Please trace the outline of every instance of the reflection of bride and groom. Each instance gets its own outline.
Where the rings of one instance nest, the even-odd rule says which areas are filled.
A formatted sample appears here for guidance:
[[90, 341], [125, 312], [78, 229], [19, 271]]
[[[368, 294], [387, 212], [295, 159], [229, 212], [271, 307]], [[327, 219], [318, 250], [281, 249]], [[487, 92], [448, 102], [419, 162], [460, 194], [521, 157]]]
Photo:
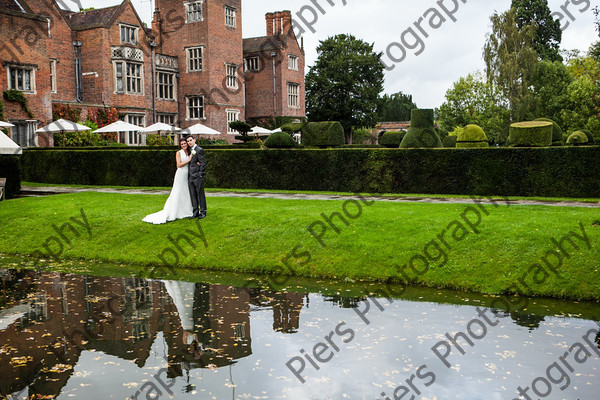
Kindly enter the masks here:
[[[193, 369], [198, 367], [205, 368], [211, 365], [218, 367], [229, 365], [235, 360], [252, 354], [250, 334], [249, 305], [249, 294], [247, 290], [224, 286], [212, 286], [200, 283], [169, 281], [163, 281], [166, 290], [171, 298], [179, 316], [179, 321], [175, 322], [170, 332], [176, 334], [173, 338], [175, 347], [173, 357], [168, 357], [171, 368], [177, 368]], [[180, 322], [181, 330], [177, 328]]]
[[188, 218], [192, 219], [196, 218], [201, 219], [206, 218], [207, 208], [204, 189], [204, 185], [206, 173], [206, 162], [203, 149], [195, 144], [195, 140], [192, 135], [180, 140], [180, 149], [176, 154], [177, 170], [175, 175], [173, 187], [162, 211], [144, 217], [143, 222], [155, 224], [162, 224], [179, 219]]

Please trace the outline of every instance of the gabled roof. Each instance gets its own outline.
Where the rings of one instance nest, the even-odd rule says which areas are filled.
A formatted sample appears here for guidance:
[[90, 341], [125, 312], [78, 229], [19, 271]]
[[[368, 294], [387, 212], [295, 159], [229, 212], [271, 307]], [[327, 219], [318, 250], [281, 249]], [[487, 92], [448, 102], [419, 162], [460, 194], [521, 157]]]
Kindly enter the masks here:
[[121, 5], [111, 7], [78, 12], [66, 12], [65, 18], [69, 23], [73, 30], [83, 30], [102, 27], [107, 27], [111, 25], [114, 16], [121, 7]]
[[27, 5], [23, 2], [16, 0], [0, 0], [0, 9], [18, 12], [25, 13], [31, 13], [31, 11]]
[[281, 34], [271, 36], [267, 36], [243, 39], [243, 49], [244, 53], [254, 53], [258, 52], [274, 50], [278, 50], [287, 46], [287, 42], [294, 34], [291, 28], [287, 35]]
[[62, 10], [64, 16], [71, 28], [76, 31], [98, 28], [107, 28], [113, 25], [117, 19], [124, 11], [127, 6], [130, 6], [138, 21], [139, 25], [147, 35], [151, 35], [151, 29], [145, 28], [142, 20], [130, 0], [125, 0], [119, 5], [110, 7], [77, 12], [73, 12]]

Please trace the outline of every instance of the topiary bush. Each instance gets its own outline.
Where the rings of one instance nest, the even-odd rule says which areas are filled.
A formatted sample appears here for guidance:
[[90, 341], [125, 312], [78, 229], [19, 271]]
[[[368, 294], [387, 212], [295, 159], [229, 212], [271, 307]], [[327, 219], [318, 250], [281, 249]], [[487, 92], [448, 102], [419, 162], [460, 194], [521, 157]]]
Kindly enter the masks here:
[[411, 126], [400, 144], [400, 148], [438, 148], [443, 147], [441, 140], [434, 128], [433, 119], [434, 121], [434, 112], [430, 109], [413, 109], [411, 113]]
[[477, 125], [472, 124], [466, 126], [459, 134], [457, 138], [456, 145], [457, 148], [485, 148], [489, 147], [488, 139], [483, 129]]
[[511, 124], [508, 142], [510, 147], [547, 147], [552, 145], [553, 131], [553, 125], [551, 122], [539, 121], [526, 121], [528, 122], [523, 122]]
[[388, 148], [399, 148], [401, 142], [406, 134], [406, 132], [400, 131], [390, 131], [384, 133], [380, 141], [380, 145], [384, 146]]
[[304, 123], [289, 123], [281, 126], [281, 130], [288, 133], [293, 134], [301, 131], [303, 126], [304, 126]]
[[331, 147], [340, 146], [345, 144], [344, 130], [342, 126], [339, 122], [331, 121], [326, 122], [310, 122], [304, 125], [302, 129], [302, 144], [306, 146]]
[[554, 121], [548, 118], [540, 118], [533, 120], [535, 121], [550, 122], [553, 124], [553, 128], [552, 145], [555, 146], [560, 146], [564, 145], [563, 131], [562, 130], [558, 124]]
[[277, 132], [272, 134], [268, 137], [264, 143], [265, 147], [270, 148], [292, 148], [296, 146], [296, 142], [288, 133], [284, 132]]
[[587, 145], [593, 145], [595, 141], [595, 140], [591, 132], [591, 131], [584, 129], [579, 130], [579, 131], [584, 133], [587, 136], [588, 140]]
[[566, 143], [568, 144], [566, 145], [573, 145], [575, 146], [580, 145], [584, 145], [589, 143], [589, 140], [587, 136], [584, 132], [580, 131], [576, 131], [572, 133], [571, 133], [567, 139]]

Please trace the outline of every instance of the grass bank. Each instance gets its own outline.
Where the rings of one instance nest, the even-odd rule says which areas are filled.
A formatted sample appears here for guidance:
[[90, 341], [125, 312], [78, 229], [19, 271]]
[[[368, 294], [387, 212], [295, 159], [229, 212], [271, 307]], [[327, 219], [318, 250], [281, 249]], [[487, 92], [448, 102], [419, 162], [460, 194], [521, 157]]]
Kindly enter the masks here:
[[[156, 265], [175, 264], [183, 267], [235, 272], [276, 274], [291, 273], [297, 276], [329, 278], [350, 281], [395, 281], [493, 294], [515, 292], [529, 295], [579, 299], [600, 299], [600, 223], [600, 211], [596, 209], [560, 207], [494, 205], [484, 202], [479, 205], [370, 203], [362, 202], [236, 198], [210, 198], [208, 218], [197, 225], [196, 221], [183, 220], [159, 226], [141, 223], [143, 217], [162, 208], [167, 196], [152, 196], [94, 193], [89, 192], [37, 198], [16, 199], [0, 203], [0, 253], [46, 256], [51, 252], [61, 257], [113, 262], [123, 264]], [[346, 223], [335, 215], [328, 224], [322, 215], [329, 216], [336, 212], [345, 218]], [[191, 240], [192, 245], [185, 239], [175, 240], [182, 234]], [[554, 241], [562, 242], [562, 251]], [[314, 235], [306, 229], [312, 226]]]

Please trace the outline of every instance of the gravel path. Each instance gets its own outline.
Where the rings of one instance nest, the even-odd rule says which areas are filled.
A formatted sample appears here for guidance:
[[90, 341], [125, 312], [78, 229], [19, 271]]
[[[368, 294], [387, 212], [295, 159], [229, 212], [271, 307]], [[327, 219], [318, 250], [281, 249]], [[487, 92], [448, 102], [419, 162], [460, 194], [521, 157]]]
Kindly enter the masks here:
[[[145, 195], [167, 195], [171, 192], [167, 190], [133, 189], [89, 188], [53, 187], [42, 187], [22, 186], [22, 196], [44, 196], [56, 194], [88, 192], [111, 193]], [[246, 193], [232, 191], [218, 192], [214, 192], [206, 191], [206, 197], [234, 197], [265, 198], [291, 200], [343, 200], [354, 196], [315, 194], [260, 193]], [[466, 198], [441, 198], [433, 196], [429, 197], [384, 197], [375, 195], [368, 198], [376, 201], [406, 203], [463, 204], [472, 204], [473, 200]], [[511, 200], [507, 203], [511, 205], [540, 206], [576, 207], [591, 208], [600, 208], [600, 202], [556, 201], [524, 200]], [[505, 199], [498, 198], [498, 202], [502, 204], [507, 204]]]

